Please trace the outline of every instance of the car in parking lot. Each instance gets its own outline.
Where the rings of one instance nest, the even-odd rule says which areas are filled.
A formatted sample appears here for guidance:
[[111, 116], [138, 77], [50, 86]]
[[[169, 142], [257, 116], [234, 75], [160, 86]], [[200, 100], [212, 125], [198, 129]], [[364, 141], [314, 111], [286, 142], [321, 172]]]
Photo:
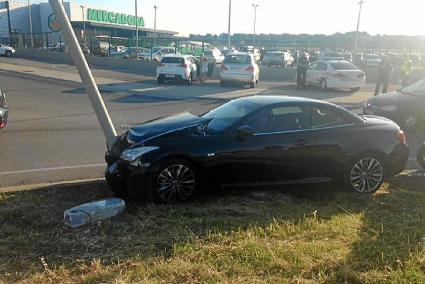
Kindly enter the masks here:
[[9, 109], [6, 103], [6, 97], [4, 93], [0, 90], [0, 129], [1, 129], [5, 128], [7, 124], [8, 116]]
[[381, 57], [377, 54], [366, 54], [364, 55], [363, 66], [368, 67], [377, 67], [380, 65], [381, 61]]
[[9, 57], [15, 54], [16, 52], [16, 50], [12, 47], [2, 44], [0, 44], [0, 55]]
[[326, 102], [296, 97], [274, 96], [254, 96], [233, 100], [200, 116], [187, 113], [151, 121], [132, 128], [120, 136], [105, 156], [107, 164], [106, 180], [112, 190], [119, 196], [136, 196], [142, 194], [158, 202], [171, 203], [186, 200], [203, 189], [202, 185], [211, 184], [222, 187], [239, 187], [281, 185], [305, 183], [309, 184], [336, 181], [344, 184], [347, 189], [359, 193], [372, 193], [379, 189], [385, 179], [404, 170], [409, 154], [404, 134], [393, 121], [373, 116], [358, 116], [345, 109]]
[[215, 48], [213, 49], [204, 51], [204, 55], [205, 55], [207, 59], [209, 64], [221, 64], [223, 61], [225, 57], [221, 52], [219, 49]]
[[220, 86], [224, 86], [227, 84], [232, 83], [245, 84], [243, 85], [249, 84], [250, 87], [253, 88], [257, 85], [259, 81], [260, 71], [258, 64], [257, 64], [253, 54], [240, 52], [227, 55], [222, 64], [220, 70]]
[[425, 79], [424, 79], [410, 85], [400, 90], [388, 93], [389, 94], [383, 94], [373, 97], [366, 102], [363, 108], [363, 113], [386, 117], [394, 121], [400, 125], [403, 130], [412, 130], [425, 127], [425, 115], [424, 111], [425, 107]]
[[170, 47], [154, 47], [150, 50], [146, 50], [146, 51], [141, 53], [140, 55], [140, 59], [145, 60], [151, 60], [160, 62], [164, 56], [167, 56], [172, 54], [176, 54], [176, 50], [174, 48]]
[[268, 67], [275, 66], [281, 66], [284, 68], [293, 64], [294, 60], [292, 56], [289, 52], [279, 51], [268, 51], [265, 55], [262, 62], [264, 66], [265, 65], [270, 66]]
[[353, 64], [347, 61], [341, 60], [327, 60], [325, 61], [318, 61], [313, 63], [308, 67], [306, 81], [307, 85], [320, 87], [321, 90], [334, 89], [332, 88], [345, 89], [349, 89], [354, 92], [365, 86], [366, 80], [365, 73]]
[[168, 55], [163, 57], [160, 63], [157, 67], [156, 72], [156, 77], [159, 84], [162, 84], [166, 81], [172, 81], [185, 82], [188, 84], [192, 84], [192, 81], [196, 78], [198, 71], [196, 60], [193, 56], [185, 55]]

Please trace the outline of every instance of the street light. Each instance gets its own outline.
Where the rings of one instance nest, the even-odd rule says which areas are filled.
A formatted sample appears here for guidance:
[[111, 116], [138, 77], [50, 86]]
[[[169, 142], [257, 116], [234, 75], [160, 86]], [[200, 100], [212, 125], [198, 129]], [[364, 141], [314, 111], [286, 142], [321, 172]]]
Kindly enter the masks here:
[[159, 7], [155, 5], [154, 6], [155, 11], [154, 20], [154, 40], [153, 45], [155, 48], [156, 44], [157, 28], [157, 10]]
[[84, 47], [88, 46], [87, 45], [86, 38], [86, 28], [85, 19], [85, 15], [84, 11], [85, 7], [84, 5], [80, 5], [80, 7], [82, 10], [83, 26], [83, 33]]
[[257, 4], [252, 4], [252, 6], [254, 9], [254, 26], [253, 41], [253, 46], [255, 49], [256, 39], [256, 22], [257, 8], [260, 6]]
[[231, 48], [231, 34], [230, 36], [231, 30], [231, 14], [232, 2], [233, 1], [229, 0], [229, 9], [228, 14], [229, 12], [228, 27], [228, 48], [229, 52]]
[[362, 6], [364, 3], [364, 1], [362, 0], [360, 0], [359, 5], [359, 10], [357, 26], [355, 38], [354, 50], [356, 51], [358, 47], [359, 30], [360, 20], [361, 18]]
[[31, 47], [34, 48], [34, 42], [33, 33], [32, 18], [30, 2], [30, 0], [28, 0], [28, 11], [29, 17], [30, 33], [31, 43]]

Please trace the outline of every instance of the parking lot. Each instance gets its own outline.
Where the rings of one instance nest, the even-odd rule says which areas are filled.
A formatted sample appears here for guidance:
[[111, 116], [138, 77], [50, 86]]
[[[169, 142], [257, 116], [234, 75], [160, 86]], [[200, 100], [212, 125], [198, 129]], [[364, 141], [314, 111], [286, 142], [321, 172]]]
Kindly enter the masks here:
[[[9, 127], [0, 133], [0, 156], [2, 156], [0, 174], [0, 187], [33, 183], [38, 183], [103, 177], [105, 141], [87, 97], [80, 85], [74, 67], [68, 65], [45, 63], [19, 59], [12, 61], [2, 58], [4, 64], [13, 64], [14, 71], [2, 69], [0, 80], [1, 87], [8, 94], [8, 103], [11, 108]], [[222, 103], [235, 98], [253, 95], [281, 95], [298, 96], [329, 101], [343, 106], [357, 113], [361, 112], [362, 103], [372, 96], [373, 86], [369, 85], [358, 92], [336, 91], [323, 92], [316, 89], [297, 90], [293, 82], [287, 81], [261, 81], [258, 87], [254, 89], [235, 87], [219, 88], [217, 80], [211, 80], [205, 85], [195, 83], [191, 86], [169, 83], [160, 86], [151, 78], [107, 70], [95, 69], [94, 74], [100, 82], [100, 87], [116, 128], [121, 133], [126, 127], [162, 116], [188, 111], [198, 114], [203, 113]], [[411, 150], [411, 157], [407, 169], [418, 169], [415, 159], [416, 151], [425, 138], [421, 134], [409, 133], [408, 140]], [[273, 67], [263, 72], [272, 72]], [[292, 74], [294, 70], [288, 70], [288, 74]]]

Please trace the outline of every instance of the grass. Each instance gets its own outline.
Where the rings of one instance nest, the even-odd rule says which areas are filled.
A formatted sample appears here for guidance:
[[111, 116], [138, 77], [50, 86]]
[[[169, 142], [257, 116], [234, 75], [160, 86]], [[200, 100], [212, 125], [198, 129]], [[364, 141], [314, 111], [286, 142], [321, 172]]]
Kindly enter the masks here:
[[49, 283], [125, 283], [129, 282], [166, 283], [230, 282], [243, 283], [425, 283], [425, 178], [421, 176], [412, 177], [402, 176], [390, 180], [382, 190], [371, 196], [366, 196], [339, 192], [331, 186], [297, 187], [289, 189], [262, 190], [211, 194], [192, 202], [171, 206], [144, 205], [130, 204], [124, 214], [99, 224], [75, 230], [68, 229], [62, 223], [63, 211], [78, 204], [108, 196], [104, 182], [96, 182], [47, 187], [29, 191], [0, 194], [0, 282]]

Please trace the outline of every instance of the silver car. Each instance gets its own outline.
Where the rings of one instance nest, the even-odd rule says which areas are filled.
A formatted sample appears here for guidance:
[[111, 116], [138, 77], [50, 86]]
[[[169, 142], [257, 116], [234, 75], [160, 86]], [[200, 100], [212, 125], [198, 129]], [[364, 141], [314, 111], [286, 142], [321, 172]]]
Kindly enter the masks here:
[[249, 84], [252, 89], [258, 84], [260, 71], [258, 64], [257, 64], [253, 54], [247, 53], [234, 53], [226, 56], [221, 66], [220, 73], [220, 86], [223, 86], [228, 83], [232, 83]]

